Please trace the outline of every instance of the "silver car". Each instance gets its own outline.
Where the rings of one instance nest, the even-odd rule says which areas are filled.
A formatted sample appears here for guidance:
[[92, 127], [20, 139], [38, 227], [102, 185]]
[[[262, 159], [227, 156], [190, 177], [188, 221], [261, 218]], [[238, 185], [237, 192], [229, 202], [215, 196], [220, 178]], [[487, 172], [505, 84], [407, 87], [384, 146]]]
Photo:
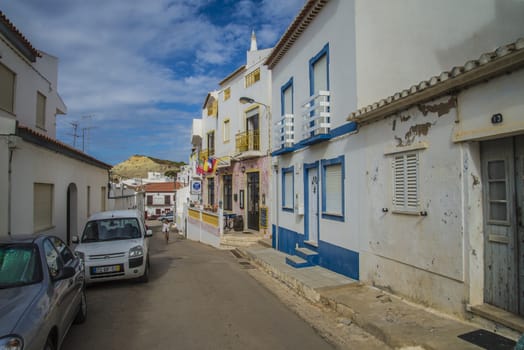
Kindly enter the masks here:
[[59, 349], [68, 330], [73, 322], [80, 323], [85, 321], [87, 313], [84, 268], [82, 261], [72, 252], [62, 240], [57, 237], [49, 235], [37, 235], [24, 237], [0, 239], [0, 350], [19, 350], [50, 350]]
[[86, 282], [89, 284], [103, 281], [129, 279], [133, 279], [143, 282], [148, 282], [150, 270], [149, 255], [149, 239], [153, 234], [151, 230], [146, 229], [141, 213], [136, 210], [115, 210], [113, 211], [105, 211], [94, 214], [88, 219], [81, 237], [73, 236], [71, 241], [78, 244], [75, 248], [75, 253], [84, 260], [86, 272]]

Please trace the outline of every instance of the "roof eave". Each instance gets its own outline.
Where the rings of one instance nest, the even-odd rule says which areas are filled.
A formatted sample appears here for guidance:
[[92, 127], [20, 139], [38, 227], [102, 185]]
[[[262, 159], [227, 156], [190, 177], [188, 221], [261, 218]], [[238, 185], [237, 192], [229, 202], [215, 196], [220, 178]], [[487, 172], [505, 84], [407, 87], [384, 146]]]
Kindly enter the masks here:
[[266, 60], [264, 64], [268, 66], [270, 70], [273, 69], [281, 59], [293, 45], [295, 42], [314, 19], [329, 0], [308, 0], [275, 46], [273, 50]]
[[471, 86], [484, 82], [493, 78], [519, 69], [524, 67], [524, 50], [519, 50], [468, 71], [459, 74], [455, 77], [451, 77], [445, 81], [440, 82], [416, 93], [407, 95], [406, 97], [401, 97], [380, 107], [377, 103], [363, 108], [358, 111], [351, 113], [346, 120], [357, 122], [362, 125], [371, 123], [377, 120], [382, 119], [407, 109], [421, 103], [429, 101], [444, 95], [457, 92]]

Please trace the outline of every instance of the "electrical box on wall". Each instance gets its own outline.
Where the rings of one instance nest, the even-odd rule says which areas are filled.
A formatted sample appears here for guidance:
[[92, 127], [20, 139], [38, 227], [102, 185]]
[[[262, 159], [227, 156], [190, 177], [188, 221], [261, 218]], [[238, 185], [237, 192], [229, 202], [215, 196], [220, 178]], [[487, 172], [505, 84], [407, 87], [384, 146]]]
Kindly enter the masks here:
[[298, 205], [297, 214], [300, 215], [304, 215], [304, 205]]

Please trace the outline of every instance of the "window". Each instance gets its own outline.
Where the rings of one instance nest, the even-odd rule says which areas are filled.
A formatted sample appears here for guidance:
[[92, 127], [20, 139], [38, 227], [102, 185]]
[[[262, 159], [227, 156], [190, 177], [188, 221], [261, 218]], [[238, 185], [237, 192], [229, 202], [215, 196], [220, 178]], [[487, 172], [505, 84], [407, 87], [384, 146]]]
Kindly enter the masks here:
[[91, 206], [90, 208], [91, 202], [91, 190], [90, 186], [87, 186], [86, 197], [86, 202], [87, 216], [89, 217], [91, 214]]
[[4, 65], [0, 64], [0, 109], [2, 109], [12, 113], [14, 112], [14, 102], [15, 80], [15, 73], [10, 70]]
[[218, 101], [213, 98], [211, 99], [207, 106], [207, 115], [210, 116], [215, 116], [217, 115], [218, 107]]
[[36, 126], [40, 128], [45, 129], [46, 117], [45, 119], [46, 105], [46, 97], [42, 94], [39, 92], [37, 92], [36, 116]]
[[322, 167], [322, 218], [344, 221], [344, 156], [340, 156], [333, 159], [321, 161]]
[[44, 242], [43, 246], [47, 264], [51, 277], [57, 277], [59, 270], [63, 267], [63, 263], [59, 255], [51, 242], [47, 238]]
[[290, 167], [288, 168], [282, 168], [282, 186], [283, 190], [282, 193], [282, 209], [285, 211], [293, 211], [294, 201], [294, 176], [293, 178], [294, 171], [294, 167]]
[[153, 196], [151, 195], [147, 195], [147, 199], [146, 199], [148, 207], [149, 206], [153, 205]]
[[404, 212], [419, 212], [419, 206], [418, 175], [418, 153], [405, 153], [395, 155], [393, 159], [393, 206], [395, 211]]
[[224, 91], [223, 100], [225, 101], [229, 99], [230, 97], [231, 92], [230, 87], [226, 88]]
[[487, 162], [487, 175], [488, 189], [487, 193], [488, 201], [488, 222], [496, 224], [509, 224], [509, 220], [508, 216], [510, 203], [508, 199], [510, 196], [508, 192], [509, 187], [508, 185], [507, 168], [505, 160], [495, 160]]
[[101, 211], [105, 211], [106, 209], [106, 195], [107, 195], [106, 191], [106, 187], [102, 186], [104, 187], [101, 187], [101, 207], [100, 205]]
[[215, 197], [214, 188], [215, 190], [214, 182], [214, 178], [208, 178], [208, 184], [207, 188], [208, 192], [208, 205], [212, 205], [211, 206], [215, 204]]
[[253, 71], [249, 73], [245, 76], [245, 86], [246, 88], [252, 85], [260, 80], [260, 68], [258, 68]]
[[288, 82], [281, 87], [281, 115], [283, 116], [287, 114], [293, 114], [293, 78], [291, 78]]
[[228, 210], [231, 211], [232, 209], [232, 175], [224, 175], [223, 178], [223, 202], [224, 210]]
[[34, 201], [33, 199], [34, 231], [36, 232], [48, 229], [52, 227], [53, 225], [52, 217], [53, 213], [53, 200], [54, 184], [34, 183]]
[[164, 198], [164, 204], [166, 205], [170, 205], [171, 203], [171, 196], [169, 195], [165, 195]]
[[74, 256], [70, 249], [67, 246], [62, 240], [56, 237], [51, 237], [50, 240], [61, 257], [64, 264], [66, 264], [72, 260], [73, 260]]
[[225, 142], [229, 142], [230, 140], [230, 121], [231, 120], [227, 119], [225, 121], [224, 119], [223, 130], [223, 141]]
[[329, 44], [326, 44], [318, 54], [311, 58], [309, 62], [310, 68], [310, 97], [316, 94], [320, 91], [329, 91]]
[[215, 143], [214, 139], [215, 137], [214, 131], [212, 131], [207, 133], [207, 144], [208, 154], [209, 156], [214, 155]]

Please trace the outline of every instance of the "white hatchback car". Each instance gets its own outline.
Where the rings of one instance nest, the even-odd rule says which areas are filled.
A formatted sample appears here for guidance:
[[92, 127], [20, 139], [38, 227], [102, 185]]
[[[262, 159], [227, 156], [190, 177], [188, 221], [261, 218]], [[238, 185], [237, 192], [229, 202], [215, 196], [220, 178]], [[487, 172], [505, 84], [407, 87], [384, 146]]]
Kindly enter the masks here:
[[72, 242], [77, 244], [75, 251], [83, 260], [85, 265], [85, 278], [87, 283], [102, 281], [124, 279], [137, 279], [142, 282], [148, 282], [150, 269], [149, 258], [149, 239], [152, 235], [152, 230], [147, 230], [139, 210], [116, 210], [102, 212], [92, 215], [89, 219], [80, 238], [77, 236], [73, 237]]

